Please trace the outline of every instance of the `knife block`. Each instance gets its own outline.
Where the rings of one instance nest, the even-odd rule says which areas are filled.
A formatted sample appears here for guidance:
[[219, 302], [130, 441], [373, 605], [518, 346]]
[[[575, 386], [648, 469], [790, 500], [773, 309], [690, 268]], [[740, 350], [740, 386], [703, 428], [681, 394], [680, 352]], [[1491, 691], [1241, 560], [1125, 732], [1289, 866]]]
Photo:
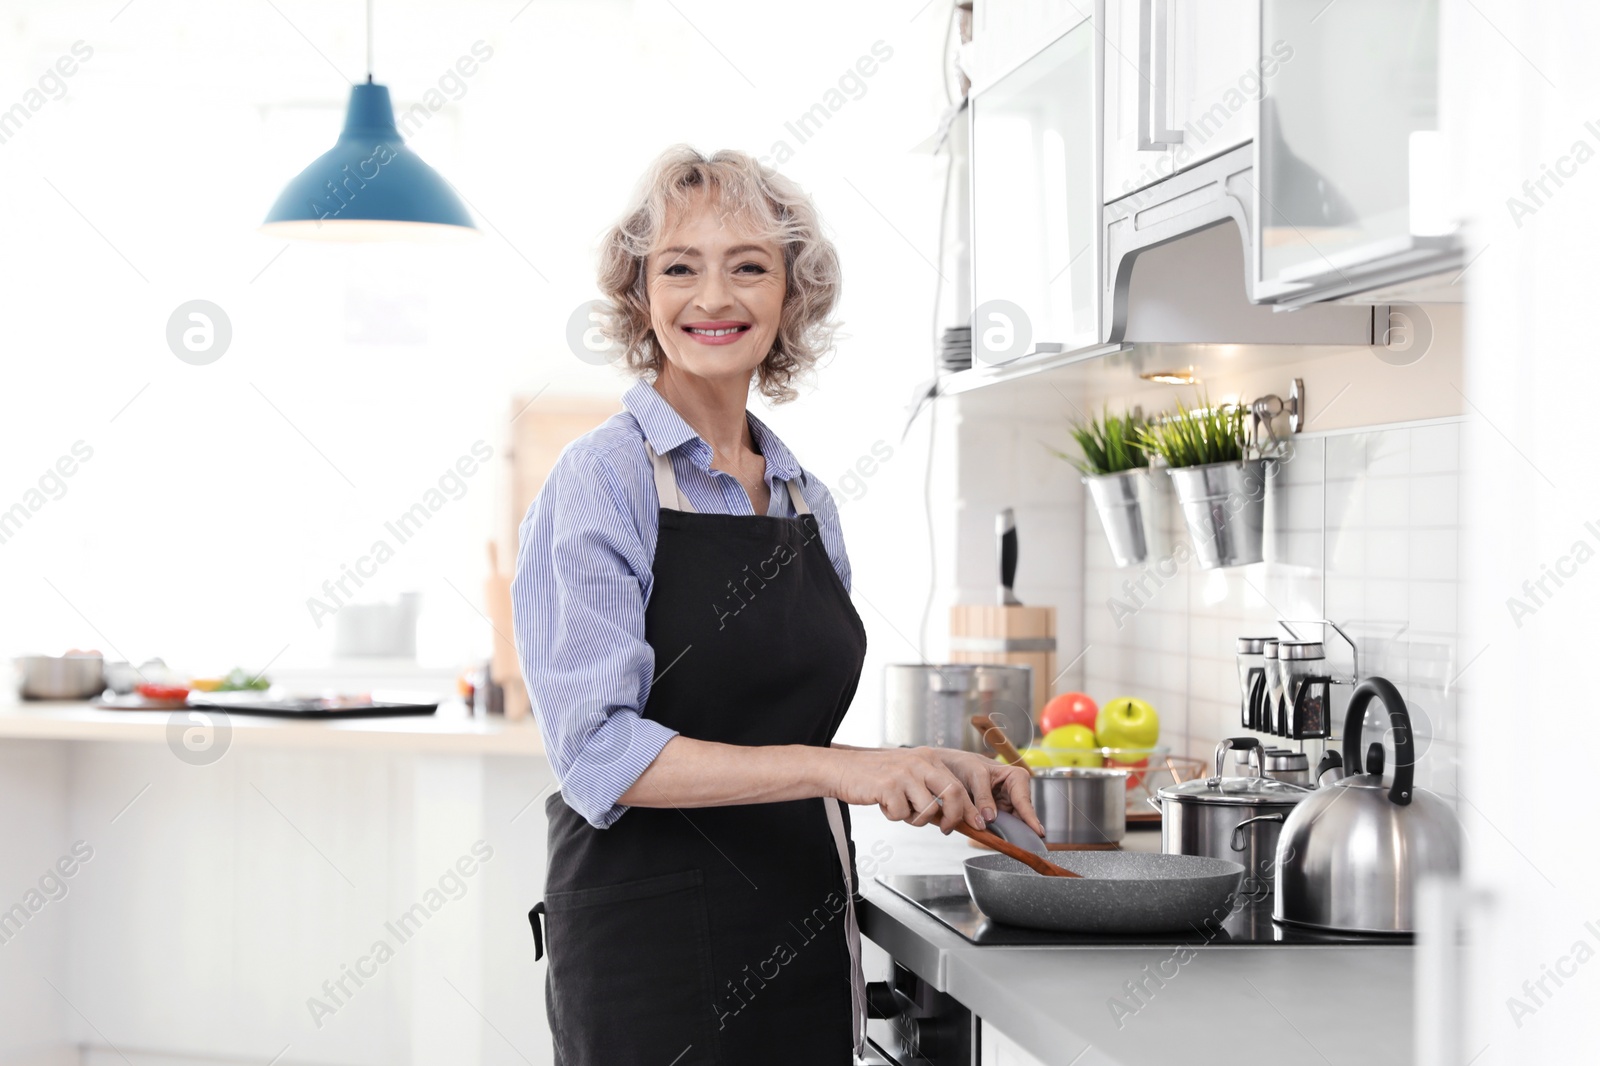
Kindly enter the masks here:
[[1032, 669], [1033, 716], [1035, 722], [1050, 697], [1056, 670], [1055, 629], [1055, 608], [1050, 606], [1013, 606], [978, 604], [957, 604], [950, 609], [951, 662], [1026, 666]]

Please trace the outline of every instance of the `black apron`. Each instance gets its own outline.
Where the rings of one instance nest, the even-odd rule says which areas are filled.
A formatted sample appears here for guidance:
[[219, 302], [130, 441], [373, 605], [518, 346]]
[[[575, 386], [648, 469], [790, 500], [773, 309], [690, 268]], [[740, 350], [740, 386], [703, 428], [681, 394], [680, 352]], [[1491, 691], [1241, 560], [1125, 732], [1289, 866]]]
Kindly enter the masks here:
[[[544, 900], [529, 914], [537, 941], [543, 912], [548, 955], [546, 1006], [558, 1066], [713, 1066], [747, 1066], [754, 1063], [847, 1066], [861, 1045], [865, 1007], [854, 906], [856, 876], [845, 808], [832, 798], [687, 809], [632, 807], [607, 829], [594, 829], [556, 793], [548, 801], [548, 861]], [[798, 518], [694, 513], [677, 487], [670, 462], [647, 444], [662, 506], [644, 634], [654, 652], [656, 677], [642, 714], [694, 739], [742, 745], [829, 745], [856, 691], [866, 647], [865, 629], [828, 557], [796, 481], [787, 484]]]

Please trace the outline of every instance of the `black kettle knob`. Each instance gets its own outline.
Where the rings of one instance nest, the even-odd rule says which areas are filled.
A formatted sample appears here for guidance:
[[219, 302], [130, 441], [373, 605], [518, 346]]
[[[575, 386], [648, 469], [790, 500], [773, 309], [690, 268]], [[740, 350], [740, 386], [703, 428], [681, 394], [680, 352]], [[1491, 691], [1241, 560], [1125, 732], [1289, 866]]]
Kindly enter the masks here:
[[1368, 746], [1365, 769], [1367, 773], [1381, 777], [1384, 770], [1385, 757], [1382, 743], [1374, 742]]

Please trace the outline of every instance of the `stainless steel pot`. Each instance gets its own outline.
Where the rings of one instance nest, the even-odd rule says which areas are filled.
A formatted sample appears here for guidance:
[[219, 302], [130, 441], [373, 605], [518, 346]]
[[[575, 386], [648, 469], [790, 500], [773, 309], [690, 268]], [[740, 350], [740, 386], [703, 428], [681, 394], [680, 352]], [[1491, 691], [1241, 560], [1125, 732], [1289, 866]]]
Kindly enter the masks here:
[[19, 694], [25, 699], [60, 700], [85, 700], [101, 693], [106, 687], [104, 677], [104, 660], [100, 654], [70, 654], [61, 656], [27, 655], [15, 659], [19, 674]]
[[1036, 812], [1046, 831], [1045, 842], [1052, 844], [1106, 844], [1119, 842], [1126, 833], [1126, 798], [1128, 771], [1109, 768], [1047, 767], [1034, 770], [1030, 783], [1030, 794]]
[[[1291, 814], [1278, 841], [1274, 918], [1282, 922], [1342, 931], [1401, 933], [1414, 931], [1416, 888], [1425, 877], [1454, 875], [1460, 870], [1460, 826], [1451, 807], [1438, 796], [1414, 787], [1414, 751], [1409, 716], [1399, 692], [1385, 679], [1373, 677], [1361, 682], [1350, 698], [1343, 730], [1343, 764], [1347, 775], [1310, 794]], [[1368, 705], [1377, 698], [1389, 712], [1395, 757], [1393, 781], [1386, 789], [1383, 780], [1383, 746], [1374, 742], [1367, 751], [1365, 765], [1361, 756], [1362, 724]]]
[[1220, 742], [1215, 751], [1213, 777], [1162, 787], [1153, 803], [1162, 813], [1162, 852], [1206, 856], [1239, 862], [1245, 867], [1244, 890], [1248, 893], [1266, 893], [1273, 885], [1278, 840], [1287, 817], [1311, 792], [1305, 787], [1264, 777], [1222, 777], [1225, 757], [1230, 748], [1260, 748], [1256, 738], [1236, 738]]
[[935, 746], [990, 754], [970, 720], [975, 715], [986, 714], [1018, 749], [1034, 742], [1032, 669], [1023, 665], [965, 664], [888, 664], [884, 671], [885, 745], [893, 747]]

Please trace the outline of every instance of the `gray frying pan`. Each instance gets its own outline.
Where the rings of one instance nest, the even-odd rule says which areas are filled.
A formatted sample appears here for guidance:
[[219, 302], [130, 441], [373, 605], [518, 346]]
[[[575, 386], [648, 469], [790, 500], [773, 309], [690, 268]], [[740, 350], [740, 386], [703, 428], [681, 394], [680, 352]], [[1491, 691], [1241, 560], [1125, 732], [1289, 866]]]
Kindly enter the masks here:
[[1116, 851], [1080, 851], [1048, 853], [1043, 841], [1016, 816], [1002, 810], [991, 825], [1001, 838], [1059, 862], [1081, 876], [1075, 878], [1044, 876], [1005, 854], [989, 854], [964, 860], [964, 878], [975, 904], [991, 919], [1013, 925], [1053, 931], [1089, 933], [1146, 933], [1185, 930], [1199, 927], [1209, 919], [1217, 923], [1227, 917], [1244, 872], [1242, 864], [1208, 857]]

